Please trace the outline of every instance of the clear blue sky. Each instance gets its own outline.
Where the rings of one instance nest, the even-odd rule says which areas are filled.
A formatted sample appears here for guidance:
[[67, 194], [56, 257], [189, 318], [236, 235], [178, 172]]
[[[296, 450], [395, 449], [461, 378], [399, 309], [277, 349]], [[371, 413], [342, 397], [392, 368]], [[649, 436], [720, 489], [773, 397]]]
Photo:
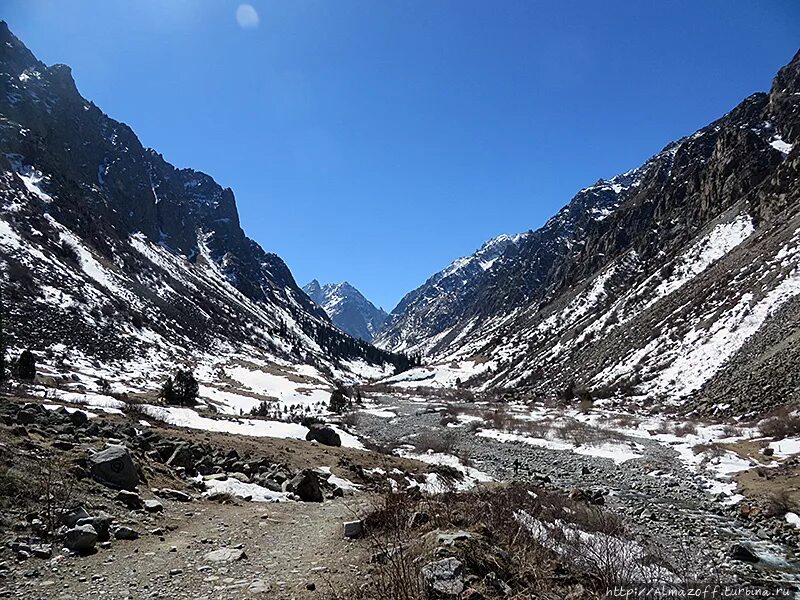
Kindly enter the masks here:
[[582, 187], [635, 166], [673, 140], [722, 115], [751, 92], [768, 89], [773, 74], [800, 47], [800, 3], [795, 0], [582, 1], [358, 0], [250, 0], [259, 19], [245, 8], [237, 21], [238, 0], [1, 0], [0, 16], [44, 62], [71, 64], [80, 91], [110, 115], [131, 125], [146, 146], [154, 147], [175, 165], [203, 170], [234, 190], [246, 233], [285, 259], [301, 285], [315, 277], [323, 282], [348, 280], [385, 309], [456, 257], [470, 253], [489, 237], [538, 227]]

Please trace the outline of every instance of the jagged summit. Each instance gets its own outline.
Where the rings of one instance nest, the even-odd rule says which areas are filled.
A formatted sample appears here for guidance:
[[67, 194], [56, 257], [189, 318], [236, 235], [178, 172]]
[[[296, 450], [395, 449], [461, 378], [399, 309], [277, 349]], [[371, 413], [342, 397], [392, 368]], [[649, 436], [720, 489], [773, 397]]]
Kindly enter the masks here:
[[336, 284], [321, 285], [318, 280], [314, 279], [303, 288], [307, 295], [317, 304], [323, 308], [337, 327], [353, 336], [366, 341], [372, 341], [383, 325], [388, 315], [382, 309], [377, 307], [364, 297], [359, 290], [346, 281]]

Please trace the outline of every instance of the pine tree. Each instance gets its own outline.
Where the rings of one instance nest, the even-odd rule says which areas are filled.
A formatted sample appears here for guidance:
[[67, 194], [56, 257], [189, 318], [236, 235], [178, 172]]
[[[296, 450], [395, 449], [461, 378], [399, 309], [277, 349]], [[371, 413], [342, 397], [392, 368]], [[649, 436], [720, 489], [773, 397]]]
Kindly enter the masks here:
[[190, 369], [185, 370], [179, 369], [174, 376], [169, 376], [162, 387], [160, 397], [166, 404], [184, 406], [194, 406], [197, 402], [199, 391], [199, 385]]
[[16, 370], [18, 378], [22, 380], [33, 381], [36, 376], [36, 360], [34, 355], [31, 351], [26, 349], [20, 355], [16, 362]]
[[332, 392], [329, 403], [329, 408], [333, 413], [341, 414], [345, 409], [347, 407], [348, 401], [343, 391], [339, 387]]

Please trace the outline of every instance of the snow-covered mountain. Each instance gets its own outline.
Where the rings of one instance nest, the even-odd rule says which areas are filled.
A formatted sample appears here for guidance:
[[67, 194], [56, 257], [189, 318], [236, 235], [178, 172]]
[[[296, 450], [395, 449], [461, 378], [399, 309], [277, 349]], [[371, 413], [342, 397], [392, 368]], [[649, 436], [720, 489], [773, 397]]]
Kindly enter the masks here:
[[352, 336], [368, 342], [372, 341], [376, 334], [382, 327], [388, 315], [383, 309], [375, 306], [357, 289], [347, 282], [322, 285], [315, 279], [302, 288], [310, 298], [324, 310], [338, 328]]
[[398, 351], [416, 353], [429, 353], [446, 340], [442, 340], [442, 334], [446, 334], [464, 318], [463, 313], [482, 278], [498, 266], [499, 260], [513, 260], [514, 251], [528, 234], [508, 235], [503, 234], [486, 242], [472, 255], [458, 259], [443, 270], [429, 278], [423, 285], [404, 296], [392, 312], [375, 340], [377, 346]]
[[[722, 118], [667, 147], [637, 169], [586, 188], [546, 224], [505, 249], [489, 270], [475, 269], [459, 283], [455, 295], [436, 291], [438, 274], [398, 306], [377, 342], [381, 347], [425, 352], [429, 363], [442, 365], [467, 384], [534, 397], [577, 386], [589, 387], [597, 395], [640, 395], [688, 402], [702, 410], [740, 413], [800, 398], [800, 345], [796, 342], [800, 285], [800, 53], [777, 74], [770, 92], [753, 94]], [[421, 375], [409, 372], [409, 382]]]
[[206, 368], [252, 358], [262, 365], [309, 366], [324, 378], [345, 378], [370, 367], [375, 372], [407, 366], [405, 357], [386, 353], [336, 330], [325, 313], [300, 290], [284, 262], [244, 235], [232, 191], [201, 172], [173, 167], [153, 150], [144, 148], [129, 126], [112, 119], [80, 95], [67, 66], [42, 64], [0, 21], [0, 267], [7, 311], [5, 322], [12, 355], [27, 346], [43, 359], [87, 367], [123, 378], [139, 378], [145, 387], [182, 362]]

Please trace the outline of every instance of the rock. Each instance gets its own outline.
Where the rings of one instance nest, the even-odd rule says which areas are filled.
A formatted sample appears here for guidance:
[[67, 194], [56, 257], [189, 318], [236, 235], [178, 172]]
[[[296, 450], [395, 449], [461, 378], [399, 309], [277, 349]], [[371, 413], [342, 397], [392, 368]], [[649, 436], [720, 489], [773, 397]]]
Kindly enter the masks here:
[[760, 561], [760, 559], [748, 545], [743, 543], [744, 544], [733, 544], [729, 550], [729, 556], [735, 560], [746, 562], [756, 563]]
[[116, 496], [115, 500], [122, 503], [130, 509], [140, 509], [144, 507], [144, 504], [139, 494], [126, 490], [121, 490]]
[[182, 569], [176, 568], [169, 570], [169, 575], [172, 576], [176, 576], [182, 573], [183, 572]]
[[309, 591], [314, 591], [316, 590], [316, 586], [314, 582], [308, 582], [306, 585], [306, 589]]
[[49, 544], [43, 544], [39, 545], [31, 545], [31, 554], [36, 557], [42, 559], [47, 559], [51, 558], [52, 554], [52, 546]]
[[159, 497], [174, 500], [181, 502], [190, 502], [193, 498], [188, 494], [182, 491], [166, 488], [158, 490], [153, 490], [153, 493]]
[[243, 549], [223, 548], [207, 553], [204, 557], [206, 561], [213, 562], [233, 562], [246, 559], [247, 557]]
[[355, 521], [345, 522], [343, 525], [343, 533], [345, 538], [357, 538], [363, 535], [364, 528], [363, 525], [364, 525], [362, 520], [357, 520]]
[[421, 572], [424, 581], [431, 595], [435, 597], [444, 598], [456, 598], [464, 591], [464, 585], [461, 579], [461, 574], [463, 570], [463, 564], [456, 558], [451, 557], [428, 563], [422, 567]]
[[243, 473], [239, 472], [231, 472], [226, 475], [231, 478], [235, 479], [243, 483], [250, 483], [251, 481], [250, 477]]
[[163, 504], [159, 501], [154, 499], [148, 499], [144, 501], [144, 508], [147, 512], [152, 513], [163, 512], [164, 508]]
[[766, 447], [762, 449], [762, 454], [765, 456], [769, 457], [773, 456], [775, 451], [774, 448], [768, 447]]
[[79, 523], [83, 519], [89, 518], [89, 513], [81, 506], [65, 512], [61, 514], [61, 521], [68, 527], [72, 527]]
[[132, 528], [125, 526], [119, 526], [114, 531], [114, 537], [119, 540], [133, 540], [138, 539], [140, 534]]
[[312, 469], [305, 469], [297, 474], [293, 479], [284, 483], [283, 487], [284, 491], [296, 494], [302, 501], [311, 502], [323, 502], [323, 495], [317, 474]]
[[86, 413], [79, 410], [77, 410], [70, 413], [70, 422], [76, 427], [81, 426], [88, 422], [88, 417]]
[[323, 425], [315, 424], [310, 427], [305, 440], [312, 441], [316, 441], [324, 445], [336, 447], [341, 447], [341, 439], [338, 433], [331, 428]]
[[110, 446], [105, 449], [90, 456], [88, 460], [92, 477], [98, 482], [118, 489], [133, 490], [139, 482], [137, 471], [129, 452], [124, 446]]
[[92, 551], [97, 543], [98, 537], [96, 530], [90, 525], [79, 525], [67, 531], [64, 536], [64, 543], [65, 547], [72, 551], [83, 554]]
[[98, 535], [98, 541], [103, 542], [110, 540], [110, 529], [113, 517], [107, 513], [101, 511], [98, 515], [81, 519], [77, 523], [77, 525], [90, 525], [94, 528]]

